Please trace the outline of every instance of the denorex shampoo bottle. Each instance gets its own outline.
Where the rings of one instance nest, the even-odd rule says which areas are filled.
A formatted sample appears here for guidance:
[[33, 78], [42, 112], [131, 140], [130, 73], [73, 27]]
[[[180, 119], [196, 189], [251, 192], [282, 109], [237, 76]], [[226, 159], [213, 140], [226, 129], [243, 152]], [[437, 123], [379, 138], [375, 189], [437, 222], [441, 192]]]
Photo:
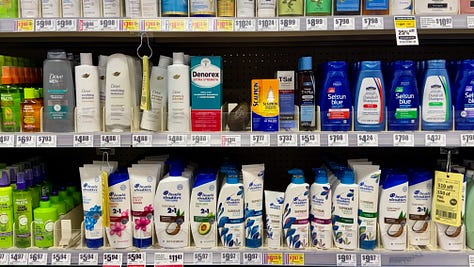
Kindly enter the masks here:
[[388, 94], [387, 106], [388, 114], [388, 131], [404, 131], [409, 130], [413, 131], [418, 129], [419, 125], [419, 97], [416, 78], [415, 65], [414, 61], [408, 60], [395, 61], [393, 78], [390, 90]]
[[319, 97], [321, 128], [324, 131], [347, 131], [351, 129], [352, 121], [352, 99], [351, 95], [347, 69], [347, 63], [343, 61], [330, 61], [325, 64], [325, 80]]
[[48, 196], [41, 196], [40, 206], [34, 210], [34, 215], [33, 213], [34, 221], [34, 246], [41, 248], [46, 248], [54, 246], [54, 224], [58, 218], [58, 214], [56, 208], [51, 207], [51, 203]]
[[20, 248], [26, 248], [31, 246], [31, 230], [30, 228], [33, 216], [32, 199], [31, 192], [27, 190], [26, 182], [24, 176], [24, 172], [19, 172], [17, 176], [16, 189], [13, 193], [13, 207], [15, 231], [15, 247]]
[[381, 61], [362, 61], [360, 65], [360, 70], [358, 75], [354, 105], [355, 118], [354, 125], [356, 131], [383, 131], [385, 128], [385, 95], [384, 82], [381, 67]]
[[456, 91], [455, 94], [454, 107], [455, 105], [455, 130], [474, 130], [474, 65], [474, 60], [463, 60], [461, 69], [460, 76], [456, 83], [454, 90]]
[[446, 67], [446, 60], [428, 60], [422, 88], [423, 91], [422, 96], [422, 114], [421, 116], [422, 130], [450, 130], [452, 127], [452, 111], [451, 88]]
[[0, 184], [0, 248], [9, 248], [13, 246], [13, 202], [12, 189], [9, 178], [8, 174], [4, 169], [1, 173]]

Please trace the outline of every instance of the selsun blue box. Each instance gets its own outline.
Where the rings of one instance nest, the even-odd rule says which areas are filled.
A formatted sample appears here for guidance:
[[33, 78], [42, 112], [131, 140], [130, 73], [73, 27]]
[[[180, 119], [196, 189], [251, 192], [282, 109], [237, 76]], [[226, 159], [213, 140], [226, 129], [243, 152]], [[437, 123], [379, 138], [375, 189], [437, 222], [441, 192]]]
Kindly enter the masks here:
[[192, 56], [190, 65], [191, 87], [191, 107], [192, 131], [221, 131], [221, 115], [223, 78], [222, 75], [222, 58], [218, 56]]

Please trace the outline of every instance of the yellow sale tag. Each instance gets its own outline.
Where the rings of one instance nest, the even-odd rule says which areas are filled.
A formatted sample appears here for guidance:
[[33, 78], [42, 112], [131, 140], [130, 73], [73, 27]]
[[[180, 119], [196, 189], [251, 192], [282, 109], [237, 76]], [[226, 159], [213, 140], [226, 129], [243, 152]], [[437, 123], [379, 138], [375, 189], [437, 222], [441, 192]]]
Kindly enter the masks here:
[[290, 265], [304, 265], [304, 254], [302, 253], [289, 253], [291, 254], [287, 254], [287, 264]]
[[269, 265], [283, 265], [283, 257], [282, 253], [270, 253], [265, 255], [265, 263]]
[[435, 174], [432, 210], [432, 217], [434, 222], [457, 227], [461, 225], [463, 195], [463, 185], [464, 175], [460, 173], [452, 173], [436, 171]]
[[144, 22], [144, 27], [145, 31], [161, 31], [161, 20], [157, 19], [146, 19]]
[[140, 26], [139, 21], [138, 19], [124, 19], [122, 22], [122, 27], [123, 31], [138, 31], [140, 30]]
[[233, 20], [229, 19], [217, 19], [216, 23], [216, 27], [218, 31], [233, 31], [234, 29], [234, 24]]
[[30, 32], [34, 31], [34, 20], [32, 19], [23, 19], [17, 21], [17, 31], [20, 32]]
[[416, 28], [416, 22], [415, 17], [398, 17], [394, 19], [395, 27], [396, 28]]
[[209, 31], [209, 20], [205, 19], [195, 19], [193, 20], [192, 21], [192, 30], [195, 31]]
[[100, 178], [101, 178], [102, 188], [102, 210], [103, 208], [102, 217], [102, 223], [104, 227], [106, 227], [110, 226], [110, 219], [109, 212], [110, 207], [109, 202], [108, 177], [108, 173], [105, 171], [101, 171]]
[[168, 30], [171, 31], [185, 31], [186, 29], [186, 20], [182, 19], [170, 19], [168, 22]]

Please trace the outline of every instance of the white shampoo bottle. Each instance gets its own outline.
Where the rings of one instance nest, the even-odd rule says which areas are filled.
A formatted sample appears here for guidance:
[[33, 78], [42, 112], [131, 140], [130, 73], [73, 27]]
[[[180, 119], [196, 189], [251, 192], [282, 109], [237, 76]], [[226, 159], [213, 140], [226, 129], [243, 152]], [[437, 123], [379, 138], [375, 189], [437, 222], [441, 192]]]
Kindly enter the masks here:
[[62, 17], [67, 18], [76, 18], [81, 17], [81, 2], [78, 0], [62, 0], [62, 6], [61, 4], [62, 10]]
[[82, 0], [82, 11], [83, 17], [94, 17], [96, 18], [101, 17], [101, 1], [99, 0]]
[[43, 18], [59, 18], [60, 16], [60, 1], [58, 0], [42, 0], [41, 3], [41, 13]]
[[21, 0], [19, 1], [21, 12], [21, 18], [39, 18], [40, 16], [40, 12], [39, 14], [40, 8], [40, 1], [38, 0]]
[[310, 189], [310, 227], [311, 241], [313, 246], [320, 249], [327, 249], [332, 247], [332, 236], [331, 213], [331, 208], [332, 198], [331, 189], [325, 169], [313, 169], [315, 173], [315, 180]]
[[179, 52], [177, 53], [173, 53], [173, 64], [168, 67], [168, 131], [173, 132], [186, 131], [190, 131], [190, 77], [189, 66], [184, 64], [184, 53]]
[[230, 248], [239, 248], [244, 246], [245, 235], [244, 234], [244, 191], [243, 184], [239, 182], [238, 174], [228, 174], [225, 182], [222, 186], [218, 197], [217, 212], [218, 232], [223, 247]]

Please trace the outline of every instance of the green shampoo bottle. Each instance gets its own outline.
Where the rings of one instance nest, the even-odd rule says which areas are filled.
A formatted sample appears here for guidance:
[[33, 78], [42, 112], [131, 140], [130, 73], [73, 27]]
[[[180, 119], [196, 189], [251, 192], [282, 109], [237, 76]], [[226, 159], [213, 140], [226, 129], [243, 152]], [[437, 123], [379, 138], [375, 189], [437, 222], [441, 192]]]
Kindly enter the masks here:
[[14, 214], [15, 236], [15, 246], [18, 248], [26, 248], [31, 246], [31, 231], [30, 226], [33, 218], [32, 199], [31, 192], [27, 190], [27, 187], [25, 179], [25, 174], [22, 172], [18, 172], [17, 176], [16, 189], [13, 193], [13, 210]]
[[25, 174], [25, 179], [28, 190], [31, 192], [32, 200], [32, 207], [35, 208], [39, 207], [40, 197], [41, 196], [39, 191], [37, 187], [34, 186], [33, 181], [32, 169], [31, 168], [27, 168], [24, 170]]
[[82, 200], [80, 192], [77, 191], [75, 186], [74, 186], [70, 185], [72, 186], [67, 186], [68, 195], [71, 196], [72, 196], [74, 203], [74, 207], [75, 207], [81, 204]]
[[0, 248], [9, 248], [13, 246], [13, 201], [12, 188], [10, 184], [9, 176], [7, 171], [3, 169], [1, 172], [0, 185]]
[[69, 195], [68, 192], [65, 187], [61, 187], [59, 192], [58, 193], [60, 199], [66, 203], [66, 208], [67, 212], [68, 212], [74, 208], [74, 201], [72, 197], [72, 196]]
[[58, 217], [67, 213], [66, 203], [60, 199], [57, 192], [56, 191], [52, 191], [50, 197], [51, 207], [52, 207], [56, 208], [58, 212]]
[[58, 213], [56, 208], [51, 207], [51, 203], [48, 196], [42, 196], [38, 208], [34, 209], [34, 242], [35, 246], [41, 248], [46, 248], [54, 246], [54, 224], [58, 218]]

